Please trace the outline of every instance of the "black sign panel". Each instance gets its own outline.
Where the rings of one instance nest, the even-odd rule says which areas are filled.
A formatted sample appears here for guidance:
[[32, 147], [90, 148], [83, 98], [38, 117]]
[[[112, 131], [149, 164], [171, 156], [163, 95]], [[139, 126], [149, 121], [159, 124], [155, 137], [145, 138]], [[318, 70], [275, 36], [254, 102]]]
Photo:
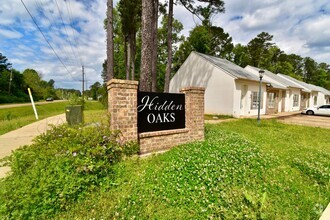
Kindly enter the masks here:
[[185, 94], [162, 93], [138, 92], [138, 109], [137, 107], [138, 115], [138, 132], [140, 133], [145, 132], [174, 129], [185, 128]]

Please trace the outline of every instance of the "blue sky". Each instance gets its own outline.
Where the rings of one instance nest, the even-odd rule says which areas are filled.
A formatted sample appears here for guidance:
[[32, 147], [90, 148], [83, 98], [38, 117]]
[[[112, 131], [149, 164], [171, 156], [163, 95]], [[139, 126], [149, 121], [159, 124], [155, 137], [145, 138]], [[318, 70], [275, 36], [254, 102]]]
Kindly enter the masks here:
[[[101, 82], [102, 63], [106, 57], [106, 37], [103, 26], [106, 10], [106, 0], [65, 0], [24, 0], [24, 2], [52, 47], [60, 58], [59, 60], [33, 22], [20, 0], [1, 0], [0, 9], [0, 52], [6, 56], [16, 69], [22, 71], [27, 68], [33, 68], [42, 74], [44, 80], [54, 79], [56, 87], [81, 89], [81, 65], [84, 65], [87, 79], [88, 86], [97, 81]], [[273, 40], [284, 52], [298, 54], [304, 57], [309, 56], [319, 62], [325, 62], [330, 64], [330, 0], [302, 0], [298, 1], [288, 0], [225, 0], [226, 13], [212, 17], [212, 23], [221, 27], [232, 36], [234, 43], [246, 44], [263, 30], [274, 36]], [[182, 33], [187, 36], [192, 28], [198, 23], [198, 19], [189, 14], [183, 7], [175, 6], [174, 11], [175, 18], [182, 22], [185, 28]]]

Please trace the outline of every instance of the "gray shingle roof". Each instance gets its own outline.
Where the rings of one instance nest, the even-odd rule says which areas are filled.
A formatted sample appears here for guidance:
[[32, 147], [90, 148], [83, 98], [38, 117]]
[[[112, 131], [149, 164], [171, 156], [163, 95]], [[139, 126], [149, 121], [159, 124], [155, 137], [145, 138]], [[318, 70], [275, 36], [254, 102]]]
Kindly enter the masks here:
[[330, 96], [330, 91], [324, 88], [317, 86], [315, 87], [318, 87], [321, 91], [321, 92], [325, 94]]
[[277, 74], [283, 78], [290, 80], [296, 83], [297, 84], [301, 85], [304, 89], [304, 90], [308, 92], [315, 91], [321, 92], [320, 91], [320, 90], [317, 86], [300, 81], [294, 78], [287, 75], [281, 74]]
[[255, 81], [259, 81], [259, 77], [257, 77], [249, 72], [243, 68], [227, 60], [212, 56], [203, 54], [202, 53], [194, 52], [195, 53], [200, 56], [202, 57], [216, 66], [226, 72], [233, 77], [239, 79], [245, 79]]
[[[264, 74], [268, 77], [279, 83], [283, 85], [287, 88], [289, 87], [302, 89], [302, 87], [296, 84], [282, 78], [271, 72], [267, 70], [263, 70], [266, 72]], [[258, 71], [261, 69], [256, 67], [250, 66], [249, 67], [254, 69]], [[274, 85], [272, 86], [275, 88], [277, 88]], [[272, 82], [271, 84], [273, 84]]]

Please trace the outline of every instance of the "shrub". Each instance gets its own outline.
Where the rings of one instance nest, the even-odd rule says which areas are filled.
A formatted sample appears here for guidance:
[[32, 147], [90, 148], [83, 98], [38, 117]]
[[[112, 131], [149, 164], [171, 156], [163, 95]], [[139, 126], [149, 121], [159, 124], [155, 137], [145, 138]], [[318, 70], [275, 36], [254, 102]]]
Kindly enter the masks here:
[[0, 103], [12, 103], [23, 102], [27, 102], [29, 101], [29, 97], [25, 94], [23, 93], [21, 94], [19, 95], [21, 96], [8, 95], [4, 94], [0, 94]]
[[117, 141], [118, 133], [110, 131], [107, 126], [89, 127], [70, 127], [63, 125], [64, 126], [55, 127], [46, 134], [40, 136], [35, 139], [35, 143], [30, 146], [25, 146], [14, 152], [8, 160], [12, 170], [12, 175], [0, 181], [0, 216], [11, 219], [42, 219], [51, 216], [60, 211], [65, 210], [72, 203], [84, 197], [89, 192], [106, 181], [113, 178], [112, 171], [112, 165], [120, 161], [125, 154], [131, 155], [138, 152], [138, 147], [136, 143], [130, 143], [126, 145], [122, 145]]

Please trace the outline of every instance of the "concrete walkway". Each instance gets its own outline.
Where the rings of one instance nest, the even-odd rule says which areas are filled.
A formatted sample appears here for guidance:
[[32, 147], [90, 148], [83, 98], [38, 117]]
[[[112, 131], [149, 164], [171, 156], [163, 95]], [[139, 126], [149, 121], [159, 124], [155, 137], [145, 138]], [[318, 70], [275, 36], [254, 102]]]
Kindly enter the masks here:
[[[31, 144], [33, 139], [37, 136], [45, 132], [50, 129], [50, 125], [58, 125], [62, 124], [66, 122], [65, 114], [61, 114], [56, 116], [50, 117], [33, 123], [13, 131], [7, 133], [0, 136], [0, 159], [10, 155], [12, 151], [17, 149], [21, 146]], [[3, 178], [10, 169], [9, 167], [0, 167], [0, 178]]]

